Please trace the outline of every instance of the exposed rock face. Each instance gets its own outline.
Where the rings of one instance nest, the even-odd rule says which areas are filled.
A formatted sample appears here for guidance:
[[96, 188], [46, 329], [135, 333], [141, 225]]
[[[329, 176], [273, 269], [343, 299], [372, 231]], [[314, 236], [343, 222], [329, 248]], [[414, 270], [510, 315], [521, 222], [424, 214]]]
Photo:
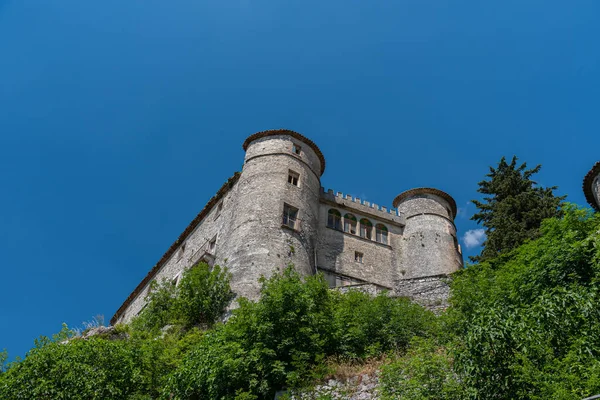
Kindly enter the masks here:
[[82, 339], [88, 339], [95, 336], [99, 336], [105, 339], [112, 340], [121, 340], [128, 339], [129, 335], [124, 332], [117, 332], [114, 326], [104, 327], [106, 326], [99, 326], [90, 329], [81, 336]]
[[[334, 379], [330, 379], [325, 383], [317, 386], [310, 391], [301, 393], [292, 393], [291, 398], [295, 400], [309, 400], [325, 398], [339, 400], [376, 400], [380, 398], [378, 391], [379, 380], [377, 374], [372, 375], [364, 374], [349, 379], [348, 381], [342, 381]], [[286, 392], [279, 392], [274, 398], [278, 399]]]

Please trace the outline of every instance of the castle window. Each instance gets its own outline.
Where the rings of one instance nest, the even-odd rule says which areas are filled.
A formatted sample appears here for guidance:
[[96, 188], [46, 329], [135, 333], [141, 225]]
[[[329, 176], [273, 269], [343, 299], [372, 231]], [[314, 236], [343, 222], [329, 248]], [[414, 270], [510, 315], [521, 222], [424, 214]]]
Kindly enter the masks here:
[[216, 236], [209, 242], [208, 250], [211, 254], [215, 254], [214, 253], [216, 249]]
[[386, 227], [382, 224], [377, 224], [375, 228], [376, 228], [376, 241], [380, 243], [387, 244], [388, 244], [388, 231]]
[[351, 214], [345, 214], [344, 219], [344, 232], [356, 235], [356, 230], [357, 220], [355, 216]]
[[299, 186], [299, 174], [291, 170], [289, 170], [288, 175], [288, 183], [293, 185], [295, 186]]
[[341, 213], [337, 210], [333, 209], [329, 209], [328, 215], [327, 226], [334, 229], [339, 230], [341, 230]]
[[363, 260], [364, 254], [360, 252], [355, 252], [355, 261], [361, 263], [363, 263]]
[[283, 225], [285, 225], [293, 229], [298, 229], [299, 222], [297, 218], [298, 214], [298, 209], [291, 206], [287, 204], [284, 204], [283, 215]]
[[373, 230], [372, 224], [368, 219], [364, 218], [360, 220], [360, 237], [365, 238], [371, 240], [372, 238], [372, 228]]
[[292, 150], [294, 154], [299, 155], [301, 154], [301, 147], [299, 145], [295, 144], [292, 145]]

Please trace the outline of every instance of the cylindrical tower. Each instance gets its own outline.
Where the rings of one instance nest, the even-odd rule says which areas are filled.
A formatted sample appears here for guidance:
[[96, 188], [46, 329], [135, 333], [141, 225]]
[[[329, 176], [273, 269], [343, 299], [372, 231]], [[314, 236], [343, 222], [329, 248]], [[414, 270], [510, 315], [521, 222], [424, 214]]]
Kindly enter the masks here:
[[445, 192], [432, 188], [417, 188], [403, 192], [394, 199], [393, 205], [405, 216], [406, 220], [403, 236], [402, 257], [403, 278], [408, 279], [453, 273], [463, 266], [462, 256], [459, 251], [455, 225], [453, 221], [457, 211], [456, 204], [453, 198]]
[[259, 279], [261, 275], [268, 276], [291, 263], [295, 266], [296, 270], [305, 275], [313, 274], [315, 270], [315, 246], [317, 237], [320, 188], [320, 179], [325, 167], [324, 157], [315, 143], [298, 133], [290, 130], [270, 130], [256, 133], [247, 138], [243, 145], [246, 154], [243, 168], [236, 187], [232, 219], [223, 236], [225, 244], [222, 255], [226, 265], [232, 273], [232, 289], [239, 295], [254, 299], [258, 298], [260, 286]]
[[599, 160], [586, 175], [583, 182], [583, 190], [587, 201], [596, 211], [600, 211], [600, 162]]

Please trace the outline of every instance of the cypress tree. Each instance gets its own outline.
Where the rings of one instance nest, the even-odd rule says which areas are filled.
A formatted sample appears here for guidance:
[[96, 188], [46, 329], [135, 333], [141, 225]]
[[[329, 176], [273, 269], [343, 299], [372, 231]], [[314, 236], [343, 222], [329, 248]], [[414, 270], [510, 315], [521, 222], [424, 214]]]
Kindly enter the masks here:
[[483, 225], [487, 237], [480, 255], [469, 258], [474, 262], [480, 262], [492, 259], [517, 247], [527, 240], [537, 238], [539, 234], [539, 228], [543, 219], [561, 216], [561, 206], [565, 196], [555, 196], [553, 192], [557, 187], [540, 187], [531, 177], [540, 171], [541, 165], [528, 170], [525, 162], [517, 167], [517, 157], [513, 156], [511, 162], [507, 163], [506, 158], [502, 157], [496, 168], [490, 167], [490, 173], [485, 176], [490, 179], [478, 182], [479, 187], [478, 192], [484, 195], [483, 201], [471, 200], [479, 210], [470, 218]]

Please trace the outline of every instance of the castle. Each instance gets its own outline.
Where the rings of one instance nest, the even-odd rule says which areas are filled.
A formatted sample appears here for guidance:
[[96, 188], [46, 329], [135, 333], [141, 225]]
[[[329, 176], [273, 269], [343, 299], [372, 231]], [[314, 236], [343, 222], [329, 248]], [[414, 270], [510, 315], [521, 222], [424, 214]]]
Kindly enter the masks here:
[[247, 138], [242, 146], [246, 153], [242, 171], [229, 178], [129, 296], [111, 319], [111, 324], [129, 321], [143, 309], [151, 280], [167, 279], [176, 285], [184, 270], [201, 261], [227, 267], [232, 274], [231, 287], [237, 295], [257, 300], [260, 288], [259, 278], [292, 264], [299, 273], [306, 275], [322, 272], [331, 287], [357, 287], [370, 292], [389, 291], [396, 295], [409, 297], [431, 308], [443, 306], [448, 295], [447, 276], [463, 267], [463, 261], [454, 222], [457, 211], [456, 203], [450, 195], [435, 188], [416, 188], [401, 193], [393, 201], [393, 208], [382, 207], [354, 197], [322, 188], [320, 178], [325, 170], [325, 158], [315, 143], [299, 133], [288, 130], [271, 130], [256, 133]]

